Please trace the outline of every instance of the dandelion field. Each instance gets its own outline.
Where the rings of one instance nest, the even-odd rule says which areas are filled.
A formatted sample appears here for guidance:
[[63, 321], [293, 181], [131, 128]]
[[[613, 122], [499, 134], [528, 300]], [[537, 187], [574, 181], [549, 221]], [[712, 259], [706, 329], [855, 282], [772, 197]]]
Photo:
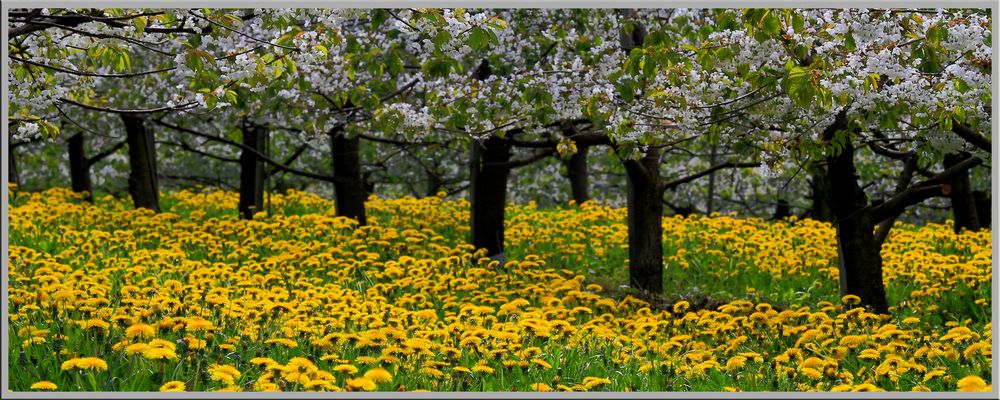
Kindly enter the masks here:
[[543, 210], [530, 205], [508, 206], [506, 266], [480, 256], [466, 243], [468, 204], [439, 198], [369, 199], [369, 226], [357, 228], [352, 220], [333, 216], [333, 202], [302, 191], [270, 196], [271, 213], [249, 221], [236, 218], [237, 195], [228, 192], [189, 190], [163, 194], [163, 214], [134, 209], [125, 201], [104, 197], [89, 205], [64, 188], [34, 193], [12, 192], [9, 213], [9, 349], [11, 390], [106, 391], [415, 391], [992, 391], [991, 231], [954, 234], [949, 225], [897, 225], [882, 251], [891, 315], [879, 316], [851, 306], [855, 299], [838, 296], [835, 231], [826, 223], [793, 219], [778, 222], [726, 216], [664, 218], [665, 290], [663, 299], [649, 299], [620, 287], [627, 279], [625, 211], [588, 203]]

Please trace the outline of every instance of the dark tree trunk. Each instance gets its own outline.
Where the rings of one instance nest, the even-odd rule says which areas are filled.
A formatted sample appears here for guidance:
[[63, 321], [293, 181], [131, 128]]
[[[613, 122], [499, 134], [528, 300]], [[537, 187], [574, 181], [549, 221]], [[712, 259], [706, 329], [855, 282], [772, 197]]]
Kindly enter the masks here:
[[[238, 210], [241, 218], [251, 220], [255, 213], [263, 210], [263, 198], [265, 175], [263, 162], [253, 153], [245, 149], [241, 153], [239, 158], [240, 166], [240, 181]], [[242, 128], [242, 139], [244, 145], [262, 154], [264, 153], [267, 133], [257, 126], [250, 124], [245, 124]]]
[[471, 176], [470, 188], [471, 244], [477, 248], [486, 248], [487, 256], [502, 259], [504, 248], [504, 216], [506, 201], [506, 191], [510, 170], [509, 164], [511, 155], [510, 145], [494, 137], [490, 137], [481, 143], [473, 141], [471, 145]]
[[436, 196], [443, 186], [443, 182], [439, 175], [433, 171], [426, 169], [425, 173], [427, 181], [427, 185], [425, 193], [425, 197], [429, 197]]
[[663, 291], [663, 256], [662, 239], [663, 191], [659, 168], [659, 153], [650, 149], [642, 160], [626, 160], [624, 164], [628, 177], [627, 210], [629, 246], [629, 271], [630, 285], [634, 288], [659, 294]]
[[[837, 195], [829, 198], [837, 232], [839, 272], [841, 295], [853, 294], [861, 298], [861, 304], [878, 313], [888, 313], [886, 294], [882, 276], [882, 261], [880, 253], [880, 244], [875, 240], [874, 227], [878, 221], [873, 221], [866, 195], [858, 183], [856, 169], [854, 162], [854, 146], [848, 139], [845, 146], [837, 155], [827, 155], [827, 169], [824, 181], [826, 190]], [[841, 113], [833, 124], [824, 133], [824, 139], [831, 140], [836, 132], [847, 127], [846, 113]]]
[[93, 202], [93, 193], [89, 162], [86, 156], [85, 147], [84, 136], [82, 132], [78, 132], [68, 139], [67, 144], [69, 156], [71, 185], [73, 192], [84, 193], [84, 201]]
[[154, 136], [152, 131], [148, 129], [143, 118], [124, 114], [121, 117], [125, 125], [129, 152], [130, 175], [128, 179], [130, 196], [132, 197], [135, 208], [146, 208], [158, 213], [160, 209], [158, 198], [158, 187], [156, 167], [156, 154]]
[[977, 215], [979, 219], [979, 224], [981, 228], [989, 229], [991, 227], [992, 213], [992, 205], [990, 193], [987, 191], [976, 190], [974, 194]]
[[[715, 190], [715, 172], [712, 172], [709, 177], [706, 200], [706, 214], [711, 215], [715, 210], [714, 206]], [[711, 147], [710, 160], [709, 165], [716, 165], [717, 153], [717, 144], [713, 143]]]
[[360, 226], [366, 225], [366, 212], [365, 208], [366, 190], [361, 171], [360, 154], [360, 137], [348, 138], [341, 131], [333, 134], [331, 140], [331, 150], [333, 161], [333, 171], [336, 181], [334, 185], [335, 189], [335, 206], [337, 215], [354, 219], [358, 221]]
[[[976, 204], [971, 188], [969, 171], [965, 171], [956, 175], [949, 179], [950, 191], [949, 195], [954, 217], [954, 231], [959, 234], [963, 229], [972, 231], [976, 231], [980, 229], [979, 218], [977, 212]], [[968, 154], [947, 154], [944, 159], [944, 166], [946, 169], [955, 165], [971, 155]]]
[[773, 216], [772, 216], [774, 220], [781, 220], [787, 218], [791, 215], [789, 202], [784, 198], [778, 200]]
[[829, 222], [833, 222], [833, 213], [831, 204], [830, 204], [832, 196], [825, 182], [825, 171], [818, 171], [813, 174], [809, 181], [811, 192], [810, 198], [812, 202], [812, 206], [809, 212], [810, 218], [820, 221]]
[[17, 167], [15, 150], [11, 143], [8, 143], [8, 154], [7, 158], [8, 168], [8, 182], [20, 186], [20, 181]]
[[573, 199], [578, 205], [589, 200], [589, 175], [587, 155], [589, 147], [580, 145], [578, 149], [577, 153], [573, 154], [565, 163], [567, 170], [567, 175], [570, 182]]

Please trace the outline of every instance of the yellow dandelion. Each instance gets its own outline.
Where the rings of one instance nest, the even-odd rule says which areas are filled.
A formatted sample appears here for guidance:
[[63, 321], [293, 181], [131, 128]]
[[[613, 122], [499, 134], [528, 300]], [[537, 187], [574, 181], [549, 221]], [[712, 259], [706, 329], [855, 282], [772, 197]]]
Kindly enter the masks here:
[[30, 389], [39, 390], [56, 390], [58, 386], [54, 383], [49, 381], [40, 381], [31, 385]]
[[345, 373], [349, 375], [353, 375], [357, 373], [358, 372], [358, 368], [352, 365], [348, 364], [343, 364], [337, 366], [333, 368], [333, 371], [338, 372]]
[[186, 386], [184, 382], [180, 381], [171, 381], [162, 385], [159, 389], [159, 391], [164, 392], [183, 392], [186, 390]]
[[858, 357], [864, 359], [876, 360], [880, 358], [880, 353], [878, 350], [874, 349], [866, 349], [862, 351]]
[[178, 357], [174, 350], [167, 348], [148, 347], [141, 352], [143, 356], [148, 359], [177, 359]]
[[129, 355], [141, 354], [150, 347], [144, 343], [136, 343], [126, 346], [124, 352]]
[[377, 386], [375, 382], [369, 378], [363, 377], [356, 378], [347, 380], [346, 385], [349, 388], [357, 390], [358, 389], [366, 391], [371, 391], [375, 390]]
[[851, 294], [850, 294], [843, 296], [841, 300], [845, 304], [851, 306], [855, 305], [860, 304], [861, 300], [859, 296]]
[[277, 364], [278, 363], [274, 360], [270, 358], [266, 357], [255, 357], [250, 360], [250, 363], [257, 365], [265, 365], [265, 366], [273, 364]]
[[484, 365], [481, 364], [479, 365], [474, 366], [470, 369], [474, 372], [480, 372], [488, 374], [492, 374], [496, 371], [491, 367]]
[[981, 392], [986, 390], [987, 384], [983, 379], [978, 376], [973, 375], [969, 375], [961, 379], [957, 383], [957, 387], [958, 391], [965, 392]]
[[596, 377], [591, 377], [589, 376], [584, 378], [582, 382], [583, 386], [589, 389], [602, 385], [609, 384], [612, 382], [609, 379]]
[[156, 336], [156, 330], [153, 326], [145, 324], [138, 323], [132, 325], [126, 329], [125, 336], [130, 339], [137, 337], [147, 338], [151, 338]]
[[292, 340], [284, 338], [274, 338], [265, 340], [265, 344], [278, 344], [283, 345], [290, 348], [294, 348], [298, 346], [298, 343]]
[[390, 382], [392, 380], [392, 376], [386, 369], [382, 368], [375, 368], [364, 373], [364, 377], [369, 379], [375, 382], [382, 383]]
[[534, 391], [539, 392], [548, 392], [552, 391], [552, 387], [544, 383], [535, 383], [531, 385], [531, 389]]
[[821, 379], [823, 375], [820, 371], [814, 368], [806, 367], [805, 368], [801, 368], [800, 372], [804, 375], [812, 379]]
[[872, 384], [868, 383], [863, 383], [865, 384], [856, 385], [852, 387], [851, 392], [883, 392], [884, 390]]
[[209, 366], [208, 371], [211, 380], [223, 382], [228, 385], [233, 385], [236, 380], [242, 375], [235, 367], [228, 365], [213, 364]]
[[104, 371], [108, 369], [107, 363], [102, 359], [95, 357], [84, 357], [80, 358], [75, 358], [68, 360], [61, 365], [61, 370], [69, 370], [74, 368], [79, 369], [90, 369]]

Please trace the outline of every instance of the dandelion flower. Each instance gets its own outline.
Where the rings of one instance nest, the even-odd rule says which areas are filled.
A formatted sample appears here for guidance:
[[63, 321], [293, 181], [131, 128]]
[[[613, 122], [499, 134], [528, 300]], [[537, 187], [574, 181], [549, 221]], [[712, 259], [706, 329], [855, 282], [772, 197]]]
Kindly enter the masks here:
[[392, 376], [386, 369], [382, 368], [375, 368], [364, 373], [364, 377], [373, 380], [371, 381], [382, 383], [389, 382], [392, 380]]
[[126, 354], [131, 355], [140, 354], [144, 352], [144, 351], [150, 347], [144, 343], [136, 343], [127, 346], [124, 351]]
[[850, 294], [843, 296], [841, 300], [844, 304], [851, 305], [855, 305], [860, 304], [861, 300], [859, 296], [851, 294]]
[[800, 370], [801, 373], [806, 376], [812, 379], [821, 379], [823, 375], [820, 371], [814, 368], [806, 367]]
[[30, 389], [41, 390], [56, 390], [58, 386], [54, 383], [49, 381], [40, 381], [31, 385]]
[[127, 328], [125, 332], [125, 336], [130, 339], [137, 337], [151, 338], [156, 336], [156, 330], [153, 326], [139, 323], [140, 324], [134, 324]]
[[588, 389], [590, 389], [601, 385], [610, 384], [611, 382], [609, 379], [596, 377], [584, 377], [582, 384]]
[[958, 391], [965, 392], [978, 392], [983, 391], [987, 387], [987, 383], [983, 379], [978, 376], [973, 375], [969, 375], [961, 379], [957, 382], [957, 387]]
[[377, 386], [375, 382], [369, 378], [363, 377], [358, 377], [360, 378], [348, 379], [346, 383], [346, 386], [352, 389], [358, 389], [366, 391], [371, 391], [375, 390]]
[[335, 367], [332, 369], [336, 372], [340, 372], [345, 373], [349, 375], [353, 375], [357, 373], [358, 372], [358, 368], [352, 365], [348, 364], [343, 364]]
[[850, 390], [853, 392], [880, 392], [885, 391], [880, 388], [872, 384], [868, 383], [856, 385]]
[[209, 374], [211, 379], [215, 381], [220, 381], [229, 385], [233, 385], [236, 379], [240, 377], [241, 373], [234, 367], [230, 365], [211, 364], [207, 371]]
[[496, 371], [491, 367], [484, 365], [481, 364], [479, 365], [474, 366], [470, 369], [474, 372], [480, 372], [488, 374], [492, 374]]
[[184, 392], [186, 388], [185, 383], [181, 381], [171, 381], [162, 385], [159, 389], [159, 391], [164, 392]]
[[108, 370], [108, 364], [103, 360], [96, 357], [84, 357], [82, 358], [75, 358], [68, 360], [62, 364], [61, 369], [64, 370], [69, 370], [74, 368], [81, 369], [91, 369], [103, 371]]
[[535, 383], [531, 385], [532, 390], [538, 392], [548, 392], [552, 391], [552, 387], [544, 383]]

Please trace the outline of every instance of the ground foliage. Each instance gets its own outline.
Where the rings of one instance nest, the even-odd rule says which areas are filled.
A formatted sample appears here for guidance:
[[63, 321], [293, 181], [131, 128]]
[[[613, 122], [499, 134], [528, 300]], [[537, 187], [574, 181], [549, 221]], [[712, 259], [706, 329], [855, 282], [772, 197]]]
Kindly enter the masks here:
[[237, 196], [232, 192], [189, 190], [163, 194], [164, 213], [155, 215], [108, 196], [89, 206], [64, 188], [12, 194], [10, 213], [10, 349], [12, 390], [203, 391], [343, 390], [538, 391], [758, 391], [991, 390], [991, 231], [954, 235], [949, 225], [897, 226], [883, 250], [892, 315], [878, 316], [850, 306], [858, 299], [838, 297], [834, 230], [826, 223], [793, 219], [779, 222], [724, 216], [665, 218], [664, 248], [668, 257], [666, 294], [649, 302], [619, 286], [627, 275], [625, 211], [589, 203], [540, 209], [532, 205], [510, 206], [506, 265], [480, 257], [465, 243], [468, 203], [437, 198], [370, 199], [371, 225], [358, 228], [353, 220], [333, 216], [333, 202], [301, 191], [269, 197], [270, 213], [251, 221], [236, 219]]

